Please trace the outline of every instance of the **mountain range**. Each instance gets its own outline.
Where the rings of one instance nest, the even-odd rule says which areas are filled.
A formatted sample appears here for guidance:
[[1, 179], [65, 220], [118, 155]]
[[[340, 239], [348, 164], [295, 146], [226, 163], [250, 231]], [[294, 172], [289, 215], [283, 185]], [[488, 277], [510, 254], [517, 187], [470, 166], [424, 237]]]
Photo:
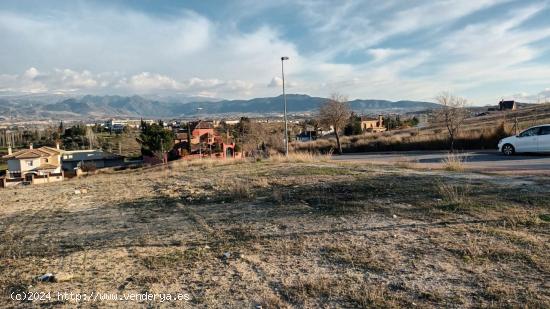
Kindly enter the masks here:
[[[210, 99], [196, 98], [185, 100], [167, 97], [154, 97], [106, 95], [102, 96], [86, 95], [87, 96], [67, 98], [63, 97], [56, 101], [51, 98], [45, 99], [41, 97], [12, 97], [8, 96], [0, 97], [0, 117], [6, 118], [33, 119], [47, 118], [52, 119], [94, 119], [116, 117], [178, 118], [200, 116], [236, 116], [241, 115], [258, 116], [281, 115], [283, 108], [283, 96], [258, 98], [247, 100], [224, 100], [214, 101]], [[365, 114], [388, 113], [388, 112], [401, 113], [418, 111], [437, 108], [439, 105], [435, 103], [418, 101], [357, 100], [348, 102], [354, 111]], [[293, 114], [311, 114], [316, 112], [321, 104], [326, 102], [327, 98], [315, 97], [299, 94], [288, 94], [287, 99], [288, 113]]]

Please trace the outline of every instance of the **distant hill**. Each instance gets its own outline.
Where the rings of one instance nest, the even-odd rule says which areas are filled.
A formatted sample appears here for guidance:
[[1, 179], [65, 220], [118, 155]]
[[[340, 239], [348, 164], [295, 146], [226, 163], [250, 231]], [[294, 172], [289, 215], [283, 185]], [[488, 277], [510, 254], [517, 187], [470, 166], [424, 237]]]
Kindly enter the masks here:
[[[4, 99], [0, 103], [0, 116], [6, 116], [8, 112], [13, 116], [24, 117], [79, 118], [130, 117], [145, 117], [164, 118], [189, 117], [196, 115], [236, 115], [240, 114], [255, 115], [270, 115], [281, 114], [283, 103], [282, 96], [250, 99], [251, 100], [223, 100], [215, 102], [203, 101], [184, 102], [175, 98], [163, 98], [155, 99], [138, 96], [97, 96], [87, 95], [82, 97], [63, 99], [55, 103], [47, 102]], [[437, 108], [437, 104], [429, 102], [409, 101], [399, 101], [395, 102], [384, 100], [354, 100], [349, 103], [354, 111], [367, 114], [392, 112], [401, 113]], [[328, 99], [296, 94], [288, 94], [287, 99], [288, 113], [313, 113], [317, 111], [320, 105]]]

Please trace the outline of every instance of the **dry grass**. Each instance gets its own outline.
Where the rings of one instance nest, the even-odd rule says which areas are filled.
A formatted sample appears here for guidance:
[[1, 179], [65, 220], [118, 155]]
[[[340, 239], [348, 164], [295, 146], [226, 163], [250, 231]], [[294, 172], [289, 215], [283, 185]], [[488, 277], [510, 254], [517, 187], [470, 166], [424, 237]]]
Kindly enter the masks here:
[[212, 168], [210, 167], [221, 166], [239, 164], [246, 163], [246, 159], [223, 159], [205, 158], [200, 159], [184, 160], [178, 160], [169, 162], [169, 168], [178, 169], [185, 169], [191, 167]]
[[288, 156], [281, 154], [274, 154], [269, 157], [269, 161], [275, 163], [311, 163], [326, 162], [330, 161], [331, 157], [331, 153], [327, 154], [316, 154], [308, 152], [289, 152]]
[[437, 188], [445, 207], [449, 209], [456, 210], [467, 208], [472, 203], [472, 199], [471, 186], [468, 184], [458, 184], [450, 179], [449, 181], [445, 182], [438, 183]]
[[451, 153], [450, 153], [442, 160], [443, 168], [448, 171], [461, 172], [465, 171], [465, 163], [467, 159], [467, 157], [463, 155]]
[[[359, 135], [342, 137], [341, 141], [344, 152], [389, 151], [430, 150], [448, 150], [450, 145], [448, 135], [440, 124], [435, 124], [421, 128], [407, 128], [390, 132], [376, 133], [367, 133]], [[455, 140], [455, 148], [464, 150], [467, 149], [495, 149], [500, 139], [512, 135], [512, 131], [513, 123], [504, 124], [501, 118], [494, 122], [481, 122], [476, 118], [468, 120], [470, 121], [460, 133]], [[335, 147], [335, 137], [329, 137], [310, 142], [296, 142], [292, 144], [296, 151], [327, 152]]]
[[[456, 173], [402, 170], [398, 168], [326, 162], [310, 156], [300, 163], [277, 159], [258, 162], [240, 161], [210, 161], [181, 163], [86, 177], [55, 184], [0, 190], [0, 301], [8, 307], [94, 307], [117, 306], [227, 308], [265, 307], [288, 308], [344, 308], [441, 307], [450, 306], [473, 307], [510, 306], [549, 307], [550, 297], [545, 284], [550, 268], [550, 241], [547, 231], [550, 223], [544, 219], [550, 210], [545, 196], [550, 189], [547, 180], [525, 187], [514, 184], [510, 177], [489, 176], [474, 181]], [[74, 301], [17, 303], [7, 297], [11, 291], [141, 293], [190, 293], [190, 303], [174, 302], [115, 303], [98, 301], [78, 304]], [[50, 283], [36, 282], [35, 277], [47, 272], [53, 272], [59, 281]]]

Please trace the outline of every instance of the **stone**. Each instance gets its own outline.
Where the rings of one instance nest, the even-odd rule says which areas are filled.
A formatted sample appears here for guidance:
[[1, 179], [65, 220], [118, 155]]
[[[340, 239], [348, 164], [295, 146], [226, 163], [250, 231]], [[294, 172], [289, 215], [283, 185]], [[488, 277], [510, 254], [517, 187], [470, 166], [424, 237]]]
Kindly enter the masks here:
[[56, 280], [55, 276], [51, 273], [47, 273], [43, 275], [37, 277], [37, 280], [41, 282], [56, 282]]

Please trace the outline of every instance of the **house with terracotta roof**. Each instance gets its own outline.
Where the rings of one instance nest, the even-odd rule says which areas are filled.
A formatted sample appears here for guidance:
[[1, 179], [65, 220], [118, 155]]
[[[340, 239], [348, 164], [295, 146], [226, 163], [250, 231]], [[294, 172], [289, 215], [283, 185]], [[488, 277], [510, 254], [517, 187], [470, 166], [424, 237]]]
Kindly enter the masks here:
[[386, 128], [384, 124], [384, 120], [382, 115], [379, 115], [378, 118], [373, 118], [361, 116], [361, 128], [363, 132], [382, 132], [386, 131]]
[[206, 121], [201, 120], [194, 122], [190, 122], [187, 127], [176, 133], [173, 152], [180, 157], [186, 157], [190, 158], [207, 156], [221, 158], [233, 158], [236, 156], [234, 143], [227, 133], [225, 137], [216, 132], [216, 123], [212, 121]]
[[63, 181], [63, 173], [61, 163], [61, 156], [63, 151], [59, 149], [59, 145], [55, 148], [45, 146], [34, 149], [32, 143], [29, 148], [13, 152], [10, 146], [8, 149], [8, 154], [2, 157], [7, 160], [7, 168], [6, 175], [2, 181], [2, 186], [5, 187], [13, 186], [21, 183], [34, 184]]

